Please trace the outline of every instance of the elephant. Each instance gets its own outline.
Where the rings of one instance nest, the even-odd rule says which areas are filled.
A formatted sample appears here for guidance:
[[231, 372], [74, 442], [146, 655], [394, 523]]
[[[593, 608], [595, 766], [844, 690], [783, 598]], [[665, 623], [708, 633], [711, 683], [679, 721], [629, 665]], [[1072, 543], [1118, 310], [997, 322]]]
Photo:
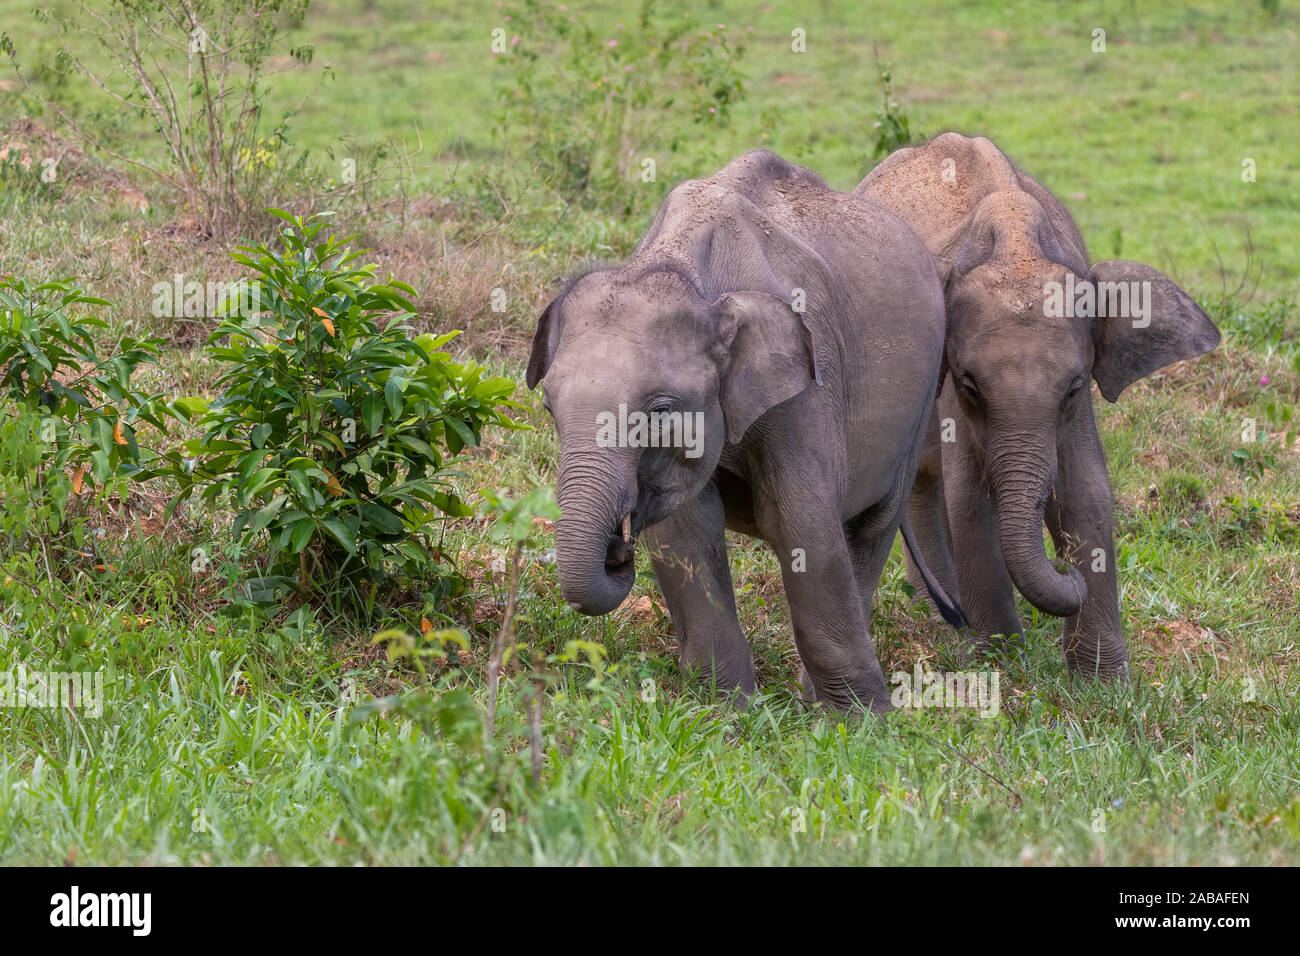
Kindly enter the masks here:
[[[1106, 463], [1094, 416], [1090, 377], [1106, 400], [1114, 403], [1128, 385], [1165, 366], [1211, 351], [1219, 343], [1219, 329], [1185, 291], [1147, 264], [1116, 260], [1090, 263], [1081, 234], [1069, 212], [1050, 191], [1015, 166], [991, 140], [948, 132], [919, 147], [899, 149], [879, 164], [853, 192], [888, 207], [911, 226], [937, 260], [944, 286], [947, 320], [944, 378], [907, 510], [922, 555], [947, 595], [962, 605], [972, 623], [972, 649], [985, 652], [1001, 639], [1024, 634], [1013, 588], [1041, 612], [1064, 619], [1060, 643], [1071, 673], [1127, 680], [1128, 653], [1121, 625], [1113, 535], [1113, 506]], [[1046, 555], [1044, 521], [1052, 537], [1058, 566]]]
[[[679, 182], [667, 196], [627, 263], [584, 271], [569, 280], [539, 316], [525, 377], [530, 389], [544, 381], [543, 399], [559, 438], [556, 562], [562, 595], [573, 609], [591, 616], [619, 607], [633, 585], [636, 545], [642, 533], [675, 631], [681, 667], [744, 705], [756, 690], [755, 666], [737, 614], [724, 530], [728, 529], [769, 542], [779, 558], [807, 698], [842, 711], [889, 711], [890, 699], [868, 625], [873, 597], [905, 510], [939, 380], [945, 328], [942, 292], [933, 258], [907, 226], [875, 203], [831, 190], [817, 174], [763, 150], [736, 159], [710, 178]], [[961, 619], [930, 577], [939, 606]]]

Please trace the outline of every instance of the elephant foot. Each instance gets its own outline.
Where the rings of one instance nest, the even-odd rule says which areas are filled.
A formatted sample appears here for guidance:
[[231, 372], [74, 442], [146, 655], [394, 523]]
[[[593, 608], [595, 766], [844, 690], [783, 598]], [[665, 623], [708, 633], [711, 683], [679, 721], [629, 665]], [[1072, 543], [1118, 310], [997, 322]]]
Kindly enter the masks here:
[[728, 666], [714, 661], [712, 666], [698, 662], [680, 661], [680, 666], [685, 674], [713, 692], [716, 696], [728, 702], [737, 709], [744, 710], [757, 690], [756, 678], [751, 661]]
[[801, 665], [798, 679], [803, 701], [808, 704], [822, 704], [829, 708], [846, 714], [861, 713], [867, 709], [862, 704], [869, 696], [871, 712], [881, 716], [888, 713], [894, 708], [887, 694], [851, 694], [842, 699], [834, 699], [818, 693], [808, 672], [806, 666]]
[[1122, 638], [1112, 638], [1099, 648], [1095, 645], [1088, 647], [1082, 646], [1076, 639], [1067, 644], [1063, 638], [1063, 648], [1065, 660], [1071, 673], [1077, 676], [1089, 679], [1112, 680], [1127, 684], [1129, 677], [1129, 664], [1126, 646]]
[[798, 681], [802, 696], [802, 700], [806, 703], [813, 704], [817, 702], [816, 692], [806, 667], [801, 664]]
[[1091, 680], [1114, 681], [1120, 683], [1128, 683], [1130, 678], [1129, 666], [1126, 658], [1118, 663], [1098, 662], [1096, 658], [1079, 656], [1072, 658], [1067, 655], [1066, 662], [1070, 673], [1077, 677]]
[[735, 710], [742, 711], [747, 709], [750, 701], [756, 693], [756, 687], [752, 685], [748, 688], [740, 687], [734, 687], [725, 690], [721, 688], [718, 689], [719, 696]]

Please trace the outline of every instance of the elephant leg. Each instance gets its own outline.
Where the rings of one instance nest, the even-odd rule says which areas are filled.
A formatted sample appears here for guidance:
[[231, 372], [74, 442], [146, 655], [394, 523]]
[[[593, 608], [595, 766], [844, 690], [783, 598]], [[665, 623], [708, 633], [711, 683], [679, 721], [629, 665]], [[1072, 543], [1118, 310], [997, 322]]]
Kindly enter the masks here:
[[1045, 517], [1059, 557], [1068, 557], [1083, 574], [1087, 584], [1087, 595], [1079, 613], [1063, 620], [1062, 646], [1069, 669], [1090, 676], [1128, 679], [1128, 657], [1120, 616], [1113, 536], [1113, 504], [1104, 456], [1090, 406], [1071, 423], [1058, 446], [1058, 471], [1054, 496], [1048, 501]]
[[[861, 706], [882, 714], [891, 708], [889, 696], [871, 637], [852, 554], [834, 507], [808, 499], [806, 492], [798, 509], [771, 508], [757, 516], [765, 538], [770, 541], [780, 560], [798, 650], [804, 669], [801, 680], [814, 699], [845, 712]], [[796, 501], [799, 495], [779, 495], [775, 500]]]
[[[858, 599], [864, 618], [868, 623], [868, 638], [871, 642], [871, 654], [875, 657], [874, 641], [870, 637], [869, 630], [875, 591], [890, 555], [900, 520], [897, 507], [892, 507], [887, 515], [883, 509], [870, 509], [857, 519], [847, 531], [846, 538]], [[817, 699], [816, 691], [805, 664], [800, 670], [799, 683], [807, 699], [813, 701]]]
[[960, 423], [957, 441], [944, 444], [943, 488], [957, 571], [958, 586], [962, 606], [976, 636], [975, 650], [992, 648], [994, 635], [1006, 637], [1023, 634], [1023, 627], [1016, 604], [1014, 587], [1004, 561], [995, 507], [983, 476], [983, 469], [968, 441], [959, 432], [971, 426]]
[[751, 651], [738, 620], [725, 538], [723, 502], [715, 485], [710, 481], [698, 497], [646, 531], [654, 571], [679, 640], [679, 662], [684, 671], [691, 672], [720, 690], [738, 692], [738, 702], [742, 702], [755, 691], [756, 681]]

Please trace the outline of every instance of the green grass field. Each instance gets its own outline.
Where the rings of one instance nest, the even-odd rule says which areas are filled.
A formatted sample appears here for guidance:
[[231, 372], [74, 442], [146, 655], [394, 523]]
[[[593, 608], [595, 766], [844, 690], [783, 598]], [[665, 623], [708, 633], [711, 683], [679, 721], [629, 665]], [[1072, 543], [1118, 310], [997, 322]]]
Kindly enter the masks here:
[[[659, 174], [623, 206], [569, 204], [499, 158], [515, 134], [498, 121], [507, 73], [488, 48], [507, 8], [413, 2], [313, 3], [292, 41], [315, 43], [313, 66], [271, 77], [268, 113], [319, 87], [289, 129], [317, 178], [389, 136], [425, 144], [402, 183], [345, 208], [340, 230], [361, 233], [376, 262], [418, 288], [421, 327], [465, 330], [465, 347], [520, 379], [534, 322], [557, 279], [587, 261], [627, 256], [673, 182], [708, 174], [742, 151], [762, 145], [819, 171], [834, 188], [851, 189], [870, 165], [880, 98], [873, 49], [893, 68], [894, 97], [922, 136], [950, 129], [987, 135], [1067, 202], [1096, 258], [1131, 257], [1167, 271], [1205, 305], [1225, 333], [1217, 352], [1150, 376], [1110, 406], [1094, 392], [1114, 489], [1121, 604], [1134, 672], [1129, 687], [1095, 686], [1069, 678], [1055, 642], [1059, 622], [1034, 617], [1023, 654], [1000, 660], [1001, 714], [928, 709], [859, 722], [804, 708], [794, 692], [798, 667], [776, 561], [763, 544], [733, 537], [733, 576], [765, 695], [739, 714], [682, 680], [647, 559], [629, 605], [600, 620], [571, 613], [560, 596], [547, 542], [530, 552], [522, 580], [519, 640], [543, 651], [586, 640], [604, 647], [604, 665], [557, 663], [543, 709], [545, 759], [539, 784], [530, 781], [526, 682], [515, 672], [503, 681], [495, 744], [480, 745], [488, 655], [506, 604], [501, 551], [483, 518], [450, 521], [442, 550], [459, 557], [473, 588], [445, 612], [471, 636], [468, 649], [426, 676], [370, 643], [376, 630], [420, 627], [420, 590], [369, 625], [290, 606], [267, 619], [239, 618], [222, 599], [231, 514], [188, 504], [166, 525], [153, 487], [88, 508], [106, 570], [75, 564], [49, 569], [43, 588], [7, 581], [0, 616], [0, 673], [54, 663], [104, 673], [104, 715], [33, 708], [0, 708], [0, 863], [244, 863], [1262, 864], [1300, 862], [1300, 445], [1277, 411], [1300, 403], [1300, 77], [1300, 7], [1286, 0], [1274, 15], [1255, 2], [942, 4], [938, 2], [705, 4], [700, 21], [742, 45], [746, 92], [726, 124], [694, 124], [683, 114], [635, 131], [630, 156], [655, 158]], [[70, 275], [115, 304], [114, 322], [168, 339], [163, 362], [139, 373], [153, 390], [212, 396], [217, 370], [200, 346], [211, 324], [154, 319], [149, 288], [179, 272], [201, 279], [238, 275], [221, 244], [195, 239], [172, 195], [142, 171], [77, 149], [33, 95], [8, 78], [0, 86], [0, 145], [62, 156], [57, 185], [0, 187], [0, 272], [38, 280]], [[554, 483], [555, 439], [539, 397], [519, 386], [529, 431], [491, 434], [464, 464], [463, 491]], [[909, 600], [896, 553], [878, 590], [873, 627], [886, 674], [947, 661], [946, 632]], [[36, 91], [76, 108], [113, 149], [157, 163], [162, 153], [149, 132], [81, 83], [40, 77]], [[32, 19], [26, 0], [0, 0], [0, 23], [27, 66], [54, 49], [53, 29]], [[602, 37], [634, 26], [637, 8], [573, 3]], [[193, 548], [218, 556], [214, 572], [192, 571]], [[1106, 30], [1107, 52], [1092, 53], [1094, 27]], [[806, 31], [807, 53], [790, 51], [794, 29]], [[506, 310], [492, 311], [491, 290], [506, 289]], [[1242, 159], [1255, 160], [1255, 182], [1242, 181]]]

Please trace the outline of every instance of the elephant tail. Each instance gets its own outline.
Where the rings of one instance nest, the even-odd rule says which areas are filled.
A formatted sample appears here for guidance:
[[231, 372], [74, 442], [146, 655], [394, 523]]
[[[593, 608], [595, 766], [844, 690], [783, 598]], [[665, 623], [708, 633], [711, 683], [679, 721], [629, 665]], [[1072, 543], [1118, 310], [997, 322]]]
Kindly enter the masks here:
[[904, 517], [900, 528], [905, 546], [921, 576], [932, 601], [942, 617], [949, 625], [959, 630], [969, 627], [969, 622], [962, 608], [947, 595], [924, 561], [920, 550], [908, 521]]

